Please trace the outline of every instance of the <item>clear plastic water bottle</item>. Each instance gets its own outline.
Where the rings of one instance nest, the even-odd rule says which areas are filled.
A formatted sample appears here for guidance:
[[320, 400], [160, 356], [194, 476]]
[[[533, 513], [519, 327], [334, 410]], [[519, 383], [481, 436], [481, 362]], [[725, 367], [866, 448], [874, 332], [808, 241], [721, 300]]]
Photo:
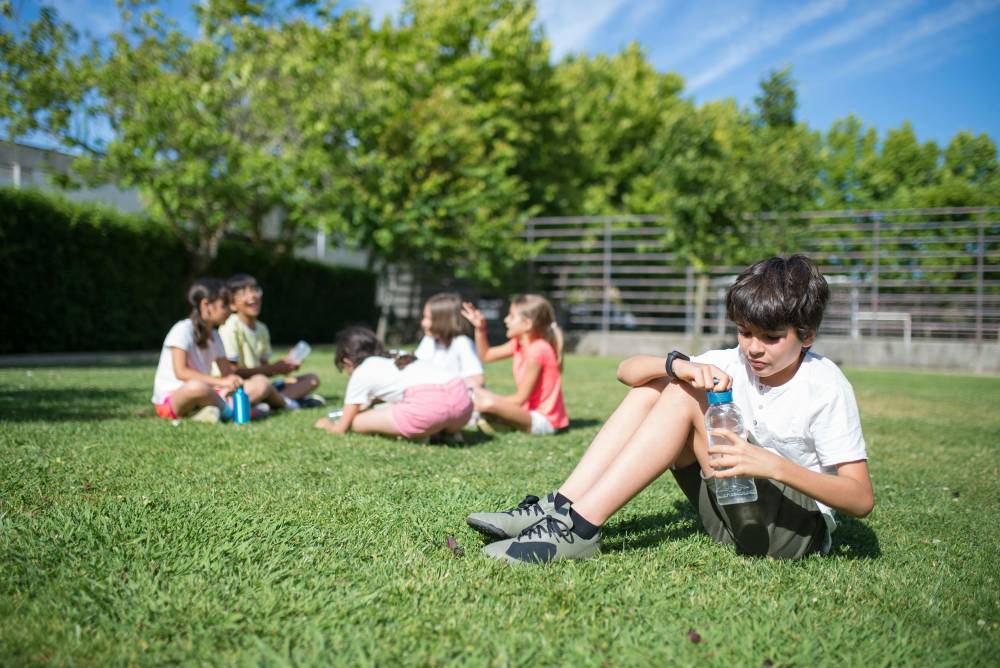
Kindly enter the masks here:
[[288, 355], [288, 359], [295, 364], [301, 364], [304, 360], [311, 352], [311, 348], [309, 344], [303, 340], [300, 340], [291, 350]]
[[[723, 429], [730, 431], [746, 439], [747, 433], [739, 408], [734, 404], [731, 391], [711, 392], [707, 393], [710, 406], [705, 414], [705, 423], [708, 431]], [[717, 503], [722, 506], [756, 501], [758, 497], [755, 481], [752, 477], [733, 477], [731, 478], [714, 478]], [[709, 434], [709, 445], [727, 445], [731, 443], [722, 436]]]
[[251, 419], [251, 408], [249, 398], [242, 386], [239, 386], [233, 396], [233, 420], [234, 424], [247, 424]]

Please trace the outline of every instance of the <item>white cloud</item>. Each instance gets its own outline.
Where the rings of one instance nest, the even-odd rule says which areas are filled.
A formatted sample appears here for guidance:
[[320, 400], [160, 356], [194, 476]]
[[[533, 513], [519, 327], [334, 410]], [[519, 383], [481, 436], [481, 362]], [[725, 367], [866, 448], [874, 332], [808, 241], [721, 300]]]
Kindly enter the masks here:
[[558, 59], [567, 53], [585, 50], [595, 32], [601, 27], [626, 4], [626, 0], [598, 0], [589, 2], [569, 0], [538, 0], [538, 15], [551, 45], [553, 59]]
[[831, 48], [852, 42], [861, 36], [882, 25], [913, 5], [913, 0], [895, 0], [874, 5], [873, 10], [841, 24], [830, 30], [816, 39], [810, 41], [801, 49], [800, 53], [804, 54]]
[[956, 2], [942, 10], [922, 17], [913, 27], [878, 47], [862, 54], [850, 62], [840, 71], [841, 75], [863, 71], [876, 71], [896, 63], [900, 58], [909, 54], [912, 46], [920, 44], [941, 33], [967, 23], [973, 19], [1000, 7], [1000, 3], [995, 0], [977, 0], [972, 2]]
[[[745, 4], [738, 7], [726, 7], [721, 16], [708, 16], [699, 21], [699, 27], [690, 35], [685, 35], [685, 41], [677, 44], [670, 44], [655, 49], [653, 59], [659, 64], [668, 68], [679, 64], [719, 42], [728, 38], [747, 26], [750, 22], [751, 16], [749, 9]], [[706, 24], [710, 27], [702, 29], [700, 26]]]
[[847, 0], [825, 0], [801, 8], [789, 16], [772, 22], [759, 31], [749, 32], [743, 41], [730, 47], [721, 58], [712, 65], [690, 78], [688, 89], [692, 91], [705, 86], [747, 63], [760, 52], [780, 44], [787, 36], [800, 28], [843, 8]]
[[118, 10], [114, 3], [100, 0], [48, 0], [44, 3], [55, 8], [60, 18], [69, 23], [80, 32], [89, 32], [96, 37], [104, 37], [121, 28]]

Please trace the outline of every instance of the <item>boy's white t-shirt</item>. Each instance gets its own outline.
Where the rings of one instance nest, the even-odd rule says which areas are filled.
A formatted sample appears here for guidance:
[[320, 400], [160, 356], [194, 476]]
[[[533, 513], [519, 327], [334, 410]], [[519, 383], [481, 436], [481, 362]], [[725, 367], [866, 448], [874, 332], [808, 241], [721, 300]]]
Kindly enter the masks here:
[[471, 376], [484, 374], [484, 370], [476, 351], [475, 345], [471, 338], [465, 335], [460, 335], [452, 340], [450, 346], [444, 346], [432, 336], [424, 336], [420, 342], [414, 354], [416, 358], [442, 368], [461, 378], [467, 378]]
[[210, 374], [214, 360], [227, 357], [224, 346], [217, 330], [213, 329], [206, 347], [201, 349], [196, 345], [194, 323], [188, 318], [175, 323], [168, 333], [163, 343], [155, 377], [152, 399], [153, 404], [160, 404], [171, 393], [183, 385], [183, 381], [177, 378], [174, 371], [171, 348], [178, 348], [187, 351], [187, 362], [189, 367], [201, 373]]
[[[798, 370], [788, 382], [775, 388], [763, 385], [752, 372], [739, 347], [731, 349], [708, 351], [691, 359], [695, 362], [714, 365], [732, 377], [733, 402], [739, 407], [746, 426], [760, 445], [809, 470], [829, 474], [836, 474], [836, 465], [867, 459], [866, 446], [862, 432], [857, 404], [851, 385], [838, 367], [830, 360], [813, 352], [807, 352]], [[826, 521], [830, 533], [836, 528], [833, 509], [817, 501], [817, 506]]]
[[372, 356], [366, 359], [351, 373], [345, 392], [344, 404], [357, 404], [366, 406], [377, 400], [389, 403], [396, 403], [402, 400], [406, 389], [423, 385], [442, 385], [457, 379], [457, 375], [421, 360], [413, 361], [402, 369], [397, 368], [395, 360], [385, 357]]

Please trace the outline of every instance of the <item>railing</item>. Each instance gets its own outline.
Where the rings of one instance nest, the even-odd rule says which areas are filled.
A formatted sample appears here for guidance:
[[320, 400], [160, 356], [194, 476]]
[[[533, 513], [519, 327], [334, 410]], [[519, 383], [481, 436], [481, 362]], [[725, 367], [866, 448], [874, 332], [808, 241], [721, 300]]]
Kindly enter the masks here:
[[[996, 342], [1000, 333], [1000, 207], [816, 212], [793, 214], [760, 214], [744, 217], [751, 230], [748, 248], [760, 249], [759, 258], [775, 252], [808, 254], [816, 261], [831, 285], [831, 299], [822, 328], [826, 334], [958, 339]], [[524, 234], [531, 241], [542, 241], [542, 249], [533, 262], [537, 286], [558, 303], [569, 328], [610, 330], [619, 329], [712, 333], [725, 331], [724, 293], [744, 265], [710, 267], [705, 282], [664, 243], [669, 224], [656, 216], [610, 216], [602, 217], [539, 218], [528, 221]]]

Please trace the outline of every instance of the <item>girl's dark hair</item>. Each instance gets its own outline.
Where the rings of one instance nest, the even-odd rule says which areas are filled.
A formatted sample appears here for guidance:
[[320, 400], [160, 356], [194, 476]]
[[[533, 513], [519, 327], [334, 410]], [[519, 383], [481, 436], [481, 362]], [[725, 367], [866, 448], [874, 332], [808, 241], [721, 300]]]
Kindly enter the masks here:
[[439, 293], [430, 297], [425, 305], [429, 312], [431, 321], [430, 332], [433, 338], [446, 347], [450, 346], [451, 342], [459, 336], [468, 334], [469, 324], [461, 314], [461, 297], [455, 293]]
[[383, 344], [372, 330], [363, 326], [353, 326], [338, 332], [336, 339], [335, 366], [342, 371], [344, 361], [350, 361], [355, 369], [370, 357], [383, 357], [393, 359], [398, 368], [403, 368], [416, 359], [411, 355], [405, 355], [395, 356], [388, 353]]
[[766, 331], [780, 330], [790, 326], [794, 328], [801, 341], [818, 331], [829, 297], [828, 284], [813, 261], [804, 255], [793, 255], [787, 258], [773, 257], [756, 263], [742, 272], [728, 291], [726, 298], [727, 317], [738, 325], [753, 326]]
[[227, 286], [231, 293], [234, 294], [240, 290], [253, 286], [257, 286], [258, 284], [257, 280], [251, 275], [244, 273], [238, 273], [228, 278], [226, 281]]
[[223, 280], [212, 277], [204, 277], [195, 280], [189, 288], [187, 298], [192, 309], [189, 317], [194, 325], [196, 345], [200, 348], [206, 348], [211, 338], [213, 327], [202, 318], [200, 310], [201, 301], [206, 300], [211, 303], [221, 298], [228, 302], [230, 298], [230, 292]]

